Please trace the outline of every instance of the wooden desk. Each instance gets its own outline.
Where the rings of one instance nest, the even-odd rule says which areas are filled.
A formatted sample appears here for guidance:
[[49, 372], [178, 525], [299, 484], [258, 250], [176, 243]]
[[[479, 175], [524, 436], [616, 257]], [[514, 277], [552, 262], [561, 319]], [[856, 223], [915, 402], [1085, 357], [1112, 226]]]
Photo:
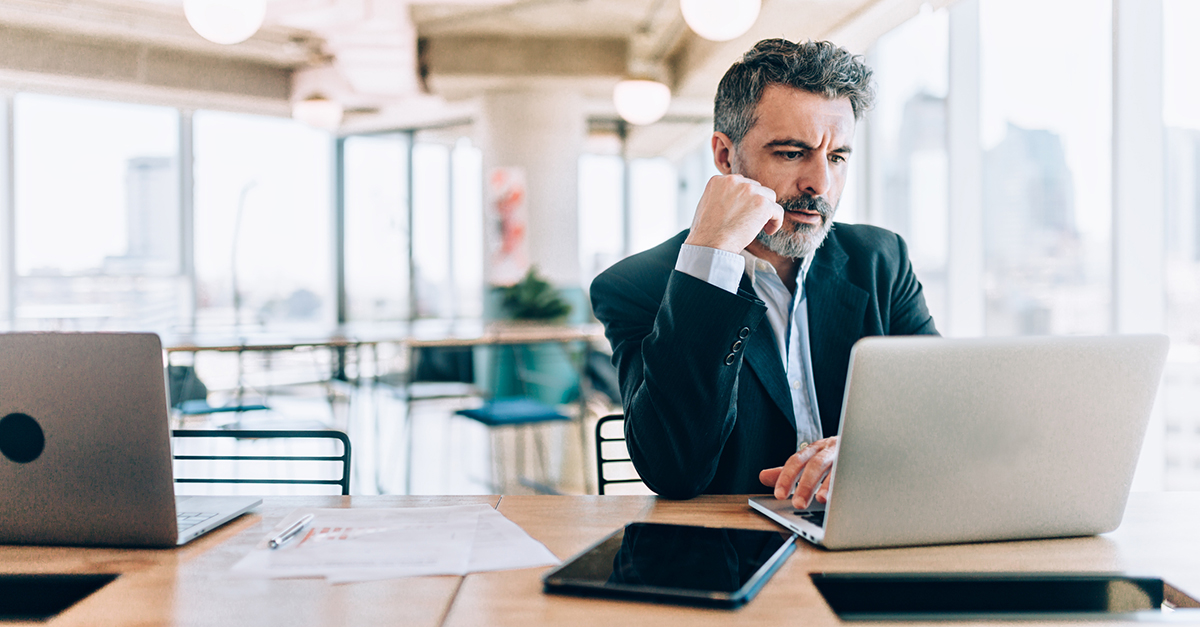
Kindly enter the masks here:
[[[382, 507], [490, 503], [562, 558], [571, 556], [627, 522], [637, 520], [773, 529], [772, 523], [750, 511], [743, 497], [705, 497], [683, 502], [636, 496], [370, 497], [268, 498], [257, 512], [180, 549], [167, 551], [0, 547], [0, 569], [4, 572], [119, 572], [125, 575], [51, 622], [51, 626], [97, 625], [194, 626], [278, 625], [284, 627], [328, 625], [571, 626], [628, 627], [634, 625], [841, 625], [809, 582], [809, 571], [1123, 571], [1160, 576], [1192, 596], [1200, 595], [1200, 493], [1133, 494], [1122, 528], [1100, 537], [864, 551], [830, 552], [802, 543], [754, 601], [737, 611], [698, 609], [633, 602], [546, 595], [541, 591], [541, 568], [453, 577], [431, 577], [331, 586], [319, 580], [231, 580], [228, 570], [293, 507]], [[1023, 627], [1044, 623], [1022, 622]]]

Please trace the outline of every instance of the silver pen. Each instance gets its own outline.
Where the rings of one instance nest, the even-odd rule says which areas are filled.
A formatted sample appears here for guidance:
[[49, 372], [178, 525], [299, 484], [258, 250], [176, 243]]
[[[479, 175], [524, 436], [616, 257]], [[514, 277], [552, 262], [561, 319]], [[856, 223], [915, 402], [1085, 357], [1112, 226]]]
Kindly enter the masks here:
[[279, 548], [301, 532], [307, 524], [313, 520], [314, 514], [307, 514], [288, 527], [283, 531], [269, 540], [268, 544], [269, 548], [274, 549]]

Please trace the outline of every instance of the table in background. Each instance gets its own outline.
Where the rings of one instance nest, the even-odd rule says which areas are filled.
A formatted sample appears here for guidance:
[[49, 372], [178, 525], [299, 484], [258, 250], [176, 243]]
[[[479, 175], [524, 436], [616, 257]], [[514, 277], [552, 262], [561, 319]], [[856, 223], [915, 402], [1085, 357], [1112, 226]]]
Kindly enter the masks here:
[[[0, 546], [0, 570], [7, 573], [123, 573], [121, 577], [45, 626], [277, 626], [281, 627], [403, 625], [446, 626], [512, 625], [516, 627], [656, 625], [832, 626], [842, 624], [825, 604], [807, 576], [815, 571], [1121, 571], [1159, 576], [1194, 597], [1200, 596], [1200, 493], [1134, 493], [1120, 530], [1098, 537], [857, 551], [831, 552], [803, 543], [749, 605], [734, 611], [543, 594], [540, 578], [547, 568], [335, 585], [319, 580], [243, 580], [230, 577], [230, 569], [288, 513], [296, 507], [392, 507], [490, 503], [564, 560], [632, 520], [776, 530], [771, 522], [749, 510], [744, 496], [717, 496], [677, 501], [638, 496], [372, 497], [270, 497], [254, 512], [182, 548], [173, 550], [135, 550]], [[1022, 627], [1065, 624], [1021, 621]]]
[[[409, 375], [406, 380], [406, 416], [408, 429], [405, 482], [405, 493], [412, 493], [412, 474], [413, 440], [411, 431], [415, 352], [423, 348], [442, 348], [511, 347], [542, 344], [557, 344], [565, 347], [570, 344], [583, 343], [590, 347], [592, 343], [606, 340], [600, 324], [570, 325], [517, 322], [496, 322], [487, 325], [416, 329], [403, 343], [409, 352]], [[585, 492], [592, 491], [587, 453], [589, 449], [586, 422], [586, 362], [587, 354], [586, 349], [575, 366], [575, 374], [578, 378], [579, 400], [575, 420], [579, 435], [582, 482]], [[498, 360], [493, 360], [492, 368], [498, 368]], [[524, 469], [518, 468], [518, 474]]]

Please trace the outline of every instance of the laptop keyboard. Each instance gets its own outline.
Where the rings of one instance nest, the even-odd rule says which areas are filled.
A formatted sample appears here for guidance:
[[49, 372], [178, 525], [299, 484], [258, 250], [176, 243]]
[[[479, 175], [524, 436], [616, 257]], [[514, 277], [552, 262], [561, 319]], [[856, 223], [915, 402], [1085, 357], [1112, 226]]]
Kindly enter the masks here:
[[825, 510], [815, 511], [807, 511], [795, 510], [794, 514], [806, 520], [819, 527], [823, 527], [825, 516]]
[[182, 532], [206, 521], [218, 515], [217, 513], [209, 512], [177, 512], [177, 518], [178, 530]]

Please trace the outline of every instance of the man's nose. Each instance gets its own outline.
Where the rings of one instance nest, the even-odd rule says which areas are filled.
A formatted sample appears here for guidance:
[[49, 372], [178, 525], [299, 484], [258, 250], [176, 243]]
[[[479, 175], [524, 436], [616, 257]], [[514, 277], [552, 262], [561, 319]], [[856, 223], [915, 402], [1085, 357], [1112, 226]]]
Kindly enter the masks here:
[[799, 182], [799, 192], [804, 195], [823, 196], [828, 192], [831, 182], [831, 175], [827, 161], [823, 159], [812, 159], [804, 166]]

